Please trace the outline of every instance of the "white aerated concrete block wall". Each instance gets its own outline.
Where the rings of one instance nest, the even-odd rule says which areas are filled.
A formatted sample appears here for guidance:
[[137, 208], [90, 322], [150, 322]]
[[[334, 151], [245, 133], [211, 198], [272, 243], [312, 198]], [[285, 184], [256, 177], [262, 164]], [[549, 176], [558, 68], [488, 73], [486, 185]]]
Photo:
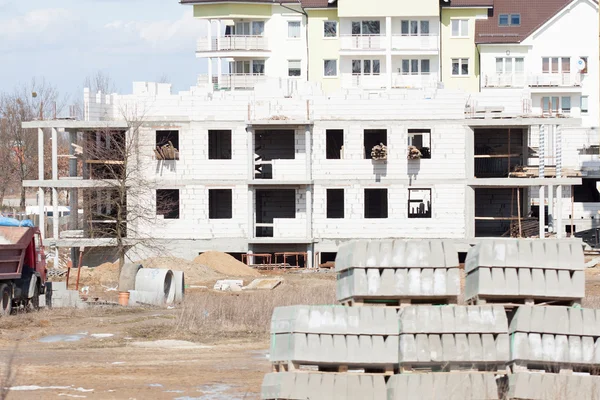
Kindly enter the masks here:
[[583, 298], [585, 294], [585, 277], [582, 246], [578, 241], [568, 240], [544, 240], [514, 239], [483, 242], [470, 249], [465, 263], [466, 278], [465, 299], [485, 298], [519, 298], [542, 299], [546, 298], [575, 300]]
[[600, 310], [553, 306], [520, 306], [510, 324], [509, 330], [511, 337], [511, 361], [536, 364], [573, 366], [582, 365], [597, 365], [600, 361]]

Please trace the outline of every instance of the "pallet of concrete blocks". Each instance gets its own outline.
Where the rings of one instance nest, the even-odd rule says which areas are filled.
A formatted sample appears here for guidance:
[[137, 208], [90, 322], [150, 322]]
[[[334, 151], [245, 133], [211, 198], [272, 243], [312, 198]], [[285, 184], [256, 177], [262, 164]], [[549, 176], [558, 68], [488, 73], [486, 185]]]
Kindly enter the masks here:
[[520, 372], [508, 376], [508, 392], [506, 398], [510, 400], [554, 400], [558, 399], [563, 400], [595, 400], [600, 399], [600, 376], [596, 376], [573, 374], [535, 373], [537, 372]]
[[509, 356], [508, 322], [503, 306], [411, 306], [401, 310], [399, 317], [399, 364], [401, 372], [412, 372], [417, 370], [442, 371], [463, 370], [486, 371], [505, 371]]
[[430, 373], [402, 374], [391, 376], [387, 383], [387, 400], [496, 400], [500, 398], [499, 391], [495, 375], [491, 373], [465, 372], [450, 372], [448, 373]]
[[279, 373], [269, 373], [264, 378], [261, 390], [261, 400], [267, 400], [382, 400], [386, 400], [386, 384], [384, 375], [354, 374], [291, 372], [283, 372]]
[[508, 304], [513, 303], [531, 305], [551, 301], [555, 304], [572, 305], [580, 304], [585, 292], [584, 257], [581, 243], [573, 240], [545, 239], [503, 239], [482, 242], [469, 250], [465, 265], [466, 278], [465, 299], [471, 304], [482, 304], [489, 302]]
[[440, 240], [383, 240], [379, 241], [353, 241], [343, 245], [339, 249], [336, 257], [335, 268], [338, 274], [337, 285], [337, 298], [342, 304], [355, 305], [370, 303], [393, 305], [410, 304], [414, 302], [432, 304], [456, 304], [460, 290], [460, 278], [458, 254], [451, 242]]
[[270, 357], [274, 371], [290, 371], [308, 369], [324, 371], [343, 372], [350, 370], [358, 370], [368, 373], [384, 373], [392, 375], [397, 368], [398, 328], [397, 312], [395, 308], [328, 306], [290, 306], [276, 308], [272, 316]]
[[600, 373], [598, 369], [600, 362], [600, 310], [555, 306], [520, 306], [512, 318], [509, 328], [510, 338], [510, 355], [512, 367], [514, 372], [525, 370], [541, 370], [553, 372], [563, 369], [569, 371], [588, 372], [594, 374]]

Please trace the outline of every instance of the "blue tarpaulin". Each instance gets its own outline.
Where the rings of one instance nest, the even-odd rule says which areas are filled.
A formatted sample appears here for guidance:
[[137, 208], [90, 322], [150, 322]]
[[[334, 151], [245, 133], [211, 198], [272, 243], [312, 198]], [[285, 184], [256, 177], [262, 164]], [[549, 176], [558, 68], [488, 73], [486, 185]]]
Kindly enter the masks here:
[[34, 225], [32, 221], [28, 219], [20, 221], [16, 219], [7, 217], [0, 217], [0, 226], [19, 227], [34, 227]]

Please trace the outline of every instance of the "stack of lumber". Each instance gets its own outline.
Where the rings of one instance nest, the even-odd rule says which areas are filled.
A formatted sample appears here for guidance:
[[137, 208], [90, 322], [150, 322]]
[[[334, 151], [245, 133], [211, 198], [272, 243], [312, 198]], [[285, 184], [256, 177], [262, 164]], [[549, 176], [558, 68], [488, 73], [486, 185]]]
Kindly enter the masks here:
[[179, 160], [179, 151], [173, 145], [170, 140], [168, 143], [162, 146], [157, 146], [154, 150], [155, 155], [157, 160]]

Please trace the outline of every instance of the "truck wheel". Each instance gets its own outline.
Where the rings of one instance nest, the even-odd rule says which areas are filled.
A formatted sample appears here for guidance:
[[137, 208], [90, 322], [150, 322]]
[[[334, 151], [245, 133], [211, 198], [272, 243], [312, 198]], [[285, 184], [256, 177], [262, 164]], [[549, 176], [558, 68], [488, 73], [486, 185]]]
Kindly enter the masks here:
[[39, 296], [40, 296], [39, 292], [39, 288], [37, 284], [35, 285], [33, 297], [29, 300], [29, 307], [27, 307], [31, 310], [37, 311], [40, 309], [39, 300]]
[[12, 308], [12, 291], [10, 285], [5, 283], [0, 285], [0, 316], [7, 316], [11, 314]]

